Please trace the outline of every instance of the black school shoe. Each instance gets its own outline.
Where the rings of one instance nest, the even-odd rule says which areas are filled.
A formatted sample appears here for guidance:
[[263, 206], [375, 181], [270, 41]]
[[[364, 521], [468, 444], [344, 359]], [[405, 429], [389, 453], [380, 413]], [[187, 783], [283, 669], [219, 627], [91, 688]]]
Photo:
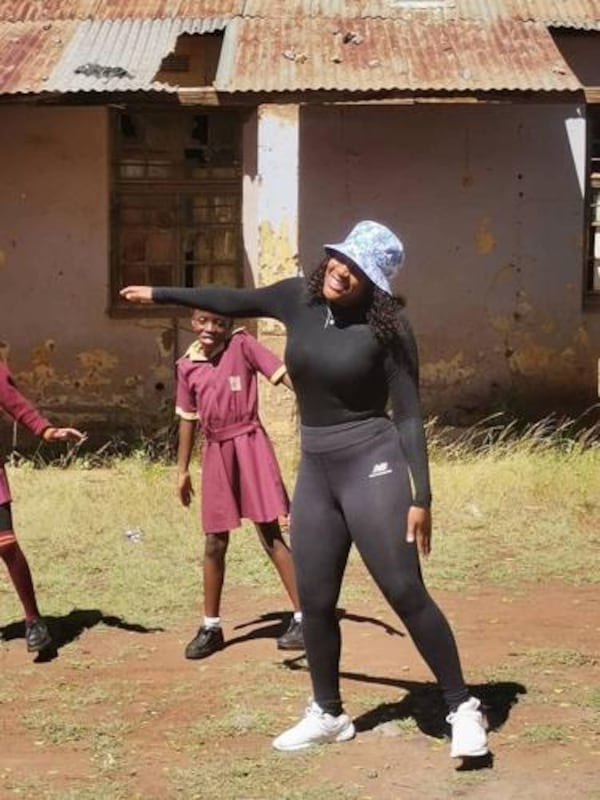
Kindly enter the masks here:
[[224, 647], [224, 637], [221, 627], [207, 627], [201, 626], [196, 635], [188, 644], [185, 649], [185, 657], [188, 659], [200, 659], [205, 658], [220, 650]]
[[296, 620], [292, 617], [288, 628], [284, 634], [277, 639], [277, 648], [280, 650], [305, 650], [302, 626], [302, 622]]
[[43, 619], [39, 618], [26, 624], [25, 637], [28, 652], [39, 652], [45, 649], [53, 643], [47, 625]]

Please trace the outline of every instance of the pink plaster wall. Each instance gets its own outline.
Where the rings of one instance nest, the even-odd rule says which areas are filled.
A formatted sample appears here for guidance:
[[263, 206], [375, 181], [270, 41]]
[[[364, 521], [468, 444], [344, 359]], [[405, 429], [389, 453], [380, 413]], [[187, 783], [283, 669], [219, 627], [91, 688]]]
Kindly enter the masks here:
[[171, 395], [174, 349], [177, 345], [173, 320], [145, 321], [111, 319], [107, 313], [109, 269], [109, 147], [107, 110], [100, 108], [50, 108], [3, 106], [0, 111], [0, 352], [5, 354], [22, 387], [48, 414], [92, 428], [114, 428], [163, 415]]
[[406, 246], [408, 259], [397, 288], [408, 297], [408, 309], [420, 342], [424, 401], [429, 411], [462, 420], [505, 405], [518, 405], [532, 413], [585, 408], [596, 401], [596, 368], [600, 339], [599, 316], [582, 311], [583, 234], [583, 201], [574, 161], [584, 154], [573, 153], [565, 121], [581, 114], [575, 104], [420, 105], [303, 108], [301, 121], [300, 262], [309, 270], [320, 260], [322, 242], [340, 240], [357, 220], [369, 217], [383, 222], [398, 232]]

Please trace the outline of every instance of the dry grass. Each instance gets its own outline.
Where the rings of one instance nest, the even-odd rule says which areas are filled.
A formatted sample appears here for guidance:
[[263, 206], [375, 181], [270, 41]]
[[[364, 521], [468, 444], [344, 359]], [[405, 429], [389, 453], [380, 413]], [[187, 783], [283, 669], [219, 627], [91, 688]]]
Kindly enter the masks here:
[[[59, 664], [69, 681], [57, 681], [55, 664], [47, 672], [32, 664], [3, 676], [0, 710], [19, 715], [24, 733], [42, 750], [60, 755], [72, 747], [89, 762], [89, 779], [62, 788], [54, 776], [19, 779], [0, 770], [1, 797], [35, 797], [50, 800], [129, 800], [149, 796], [137, 786], [136, 728], [162, 718], [161, 765], [175, 763], [162, 774], [165, 798], [241, 798], [299, 800], [321, 797], [357, 799], [352, 781], [341, 787], [319, 776], [319, 755], [286, 760], [263, 749], [270, 735], [278, 729], [283, 695], [295, 708], [302, 700], [275, 663], [253, 663], [254, 674], [262, 676], [249, 699], [235, 693], [246, 664], [227, 664], [226, 689], [215, 699], [209, 714], [201, 704], [185, 726], [168, 714], [175, 707], [188, 707], [202, 690], [194, 677], [147, 697], [145, 680], [114, 676], [120, 665], [145, 660], [152, 671], [151, 636], [125, 641], [109, 656], [94, 660], [76, 638], [60, 652]], [[187, 626], [200, 609], [199, 555], [202, 539], [198, 532], [197, 509], [181, 509], [174, 493], [175, 470], [171, 463], [151, 461], [144, 452], [125, 458], [112, 456], [93, 468], [90, 460], [72, 455], [45, 469], [26, 461], [10, 469], [16, 528], [34, 572], [45, 614], [67, 618], [76, 608], [98, 618], [93, 637], [108, 636], [115, 621], [150, 627]], [[547, 420], [519, 429], [514, 423], [503, 427], [494, 422], [458, 433], [430, 427], [434, 497], [434, 553], [425, 568], [430, 585], [464, 592], [493, 584], [508, 592], [525, 592], [528, 585], [543, 581], [596, 584], [600, 578], [600, 451], [596, 430], [574, 422]], [[503, 680], [528, 677], [544, 684], [530, 692], [531, 702], [551, 698], [546, 704], [556, 716], [544, 722], [531, 722], [505, 741], [524, 746], [569, 742], [573, 731], [558, 716], [567, 700], [570, 708], [586, 702], [586, 736], [592, 743], [598, 719], [598, 689], [580, 686], [577, 675], [595, 665], [593, 654], [552, 646], [513, 654], [513, 663], [490, 665], [489, 675]], [[250, 530], [232, 536], [227, 582], [282, 599], [280, 585]], [[493, 777], [485, 772], [454, 776], [445, 796], [462, 796]], [[21, 619], [21, 610], [10, 586], [0, 584], [0, 619], [3, 625]], [[353, 593], [368, 593], [374, 615], [380, 600], [370, 581], [346, 581], [342, 603], [351, 607]], [[397, 732], [403, 742], [420, 741], [412, 719], [406, 719]], [[563, 694], [553, 694], [554, 671], [562, 670], [572, 678]], [[36, 684], [24, 712], [21, 696], [23, 681]], [[232, 742], [242, 742], [243, 758], [227, 751]], [[140, 541], [132, 541], [125, 533], [134, 527], [142, 530]], [[381, 701], [363, 696], [365, 710]], [[295, 787], [300, 773], [308, 788]]]

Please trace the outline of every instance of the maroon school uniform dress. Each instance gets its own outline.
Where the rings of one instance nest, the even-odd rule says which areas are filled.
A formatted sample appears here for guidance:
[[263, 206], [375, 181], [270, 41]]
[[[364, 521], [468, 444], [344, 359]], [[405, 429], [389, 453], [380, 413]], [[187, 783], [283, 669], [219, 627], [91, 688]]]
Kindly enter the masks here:
[[[28, 428], [35, 436], [40, 436], [46, 428], [51, 427], [50, 422], [38, 413], [32, 404], [18, 391], [6, 366], [0, 362], [0, 408], [14, 420]], [[11, 502], [10, 490], [4, 464], [4, 456], [0, 453], [0, 505]]]
[[288, 513], [289, 501], [272, 445], [258, 417], [257, 371], [274, 383], [278, 382], [286, 370], [280, 359], [244, 330], [238, 328], [221, 350], [207, 359], [196, 341], [177, 363], [177, 385], [176, 412], [182, 419], [197, 420], [205, 439], [202, 458], [202, 489], [201, 518], [203, 530], [207, 533], [222, 532], [239, 526], [242, 517], [257, 522], [268, 522]]

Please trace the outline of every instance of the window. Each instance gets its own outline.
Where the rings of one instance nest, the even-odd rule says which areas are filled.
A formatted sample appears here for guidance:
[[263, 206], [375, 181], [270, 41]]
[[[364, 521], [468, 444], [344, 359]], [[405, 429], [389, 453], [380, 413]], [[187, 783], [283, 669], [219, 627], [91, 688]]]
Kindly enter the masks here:
[[589, 180], [587, 196], [588, 200], [586, 219], [587, 237], [588, 290], [600, 294], [600, 105], [596, 106], [590, 105], [587, 110], [588, 126]]
[[117, 113], [114, 120], [113, 141], [114, 152], [111, 206], [111, 295], [113, 312], [128, 307], [119, 299], [118, 292], [123, 285], [136, 284], [192, 286], [209, 283], [241, 285], [243, 272], [241, 238], [241, 124], [238, 112], [218, 109], [205, 111], [181, 110], [129, 110]]

